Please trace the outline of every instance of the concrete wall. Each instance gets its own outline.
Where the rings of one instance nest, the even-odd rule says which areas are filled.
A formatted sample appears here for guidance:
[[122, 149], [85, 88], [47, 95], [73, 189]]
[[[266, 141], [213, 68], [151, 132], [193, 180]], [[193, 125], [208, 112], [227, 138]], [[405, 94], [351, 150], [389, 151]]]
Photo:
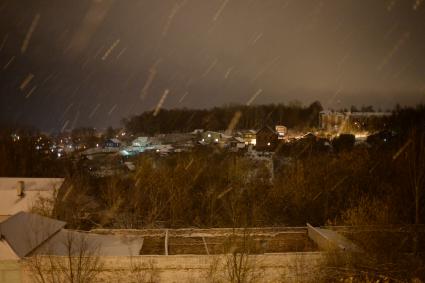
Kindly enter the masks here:
[[[161, 256], [154, 255], [152, 256], [118, 257], [102, 257], [103, 266], [98, 278], [100, 282], [135, 282], [136, 278], [144, 278], [146, 281], [151, 275], [156, 282], [212, 282], [213, 279], [227, 282], [227, 268], [232, 265], [226, 263], [231, 259], [231, 255], [219, 255], [215, 256], [201, 255], [183, 255]], [[316, 273], [325, 259], [324, 253], [319, 252], [307, 252], [302, 253], [293, 253], [273, 254], [253, 255], [248, 257], [248, 275], [257, 279], [253, 282], [303, 282], [314, 279]], [[31, 275], [25, 268], [23, 282], [31, 282]], [[57, 257], [57, 260], [66, 259]]]
[[19, 261], [15, 260], [4, 260], [0, 261], [0, 283], [20, 283], [21, 281], [21, 266]]

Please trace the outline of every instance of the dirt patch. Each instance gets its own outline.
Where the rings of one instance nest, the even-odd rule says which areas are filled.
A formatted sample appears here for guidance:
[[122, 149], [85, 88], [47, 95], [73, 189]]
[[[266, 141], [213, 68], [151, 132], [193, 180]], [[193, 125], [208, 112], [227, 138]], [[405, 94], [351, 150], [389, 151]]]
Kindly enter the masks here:
[[153, 236], [145, 236], [144, 239], [143, 244], [140, 255], [164, 255], [165, 253], [165, 237]]

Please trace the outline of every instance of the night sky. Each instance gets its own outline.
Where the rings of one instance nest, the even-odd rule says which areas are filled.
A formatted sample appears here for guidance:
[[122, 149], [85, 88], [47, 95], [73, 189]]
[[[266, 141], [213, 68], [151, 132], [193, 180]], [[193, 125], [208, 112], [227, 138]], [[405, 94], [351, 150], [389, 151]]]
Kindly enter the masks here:
[[297, 100], [305, 104], [318, 100], [326, 107], [340, 108], [352, 105], [371, 105], [383, 109], [392, 108], [396, 103], [411, 105], [425, 101], [425, 0], [150, 0], [0, 0], [0, 121], [9, 124], [30, 124], [44, 130], [67, 130], [81, 126], [105, 127], [109, 125], [118, 126], [122, 118], [160, 107], [208, 108], [233, 103], [287, 103]]

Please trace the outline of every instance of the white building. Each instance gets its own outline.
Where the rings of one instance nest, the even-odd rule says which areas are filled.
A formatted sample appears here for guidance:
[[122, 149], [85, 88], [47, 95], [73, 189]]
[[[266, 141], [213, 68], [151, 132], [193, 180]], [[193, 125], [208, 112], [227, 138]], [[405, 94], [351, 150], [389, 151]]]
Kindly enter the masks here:
[[62, 186], [64, 179], [62, 178], [10, 178], [4, 177], [0, 179], [0, 221], [21, 211], [29, 211], [40, 198], [52, 198]]

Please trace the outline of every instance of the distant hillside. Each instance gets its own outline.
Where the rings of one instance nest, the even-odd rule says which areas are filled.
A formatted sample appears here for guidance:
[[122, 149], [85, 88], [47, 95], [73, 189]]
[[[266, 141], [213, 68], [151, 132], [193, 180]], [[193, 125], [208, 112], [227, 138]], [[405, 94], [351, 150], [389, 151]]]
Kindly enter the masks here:
[[220, 130], [224, 130], [230, 127], [236, 129], [257, 129], [266, 124], [271, 125], [281, 124], [291, 128], [296, 127], [304, 128], [307, 127], [313, 127], [318, 125], [318, 114], [322, 109], [320, 102], [315, 102], [310, 105], [305, 107], [299, 104], [276, 104], [247, 106], [237, 105], [233, 106], [217, 107], [210, 109], [164, 109], [155, 115], [154, 111], [148, 111], [123, 121], [127, 130], [133, 133], [155, 134], [156, 133], [167, 133], [180, 131], [185, 132], [192, 131], [195, 129]]

